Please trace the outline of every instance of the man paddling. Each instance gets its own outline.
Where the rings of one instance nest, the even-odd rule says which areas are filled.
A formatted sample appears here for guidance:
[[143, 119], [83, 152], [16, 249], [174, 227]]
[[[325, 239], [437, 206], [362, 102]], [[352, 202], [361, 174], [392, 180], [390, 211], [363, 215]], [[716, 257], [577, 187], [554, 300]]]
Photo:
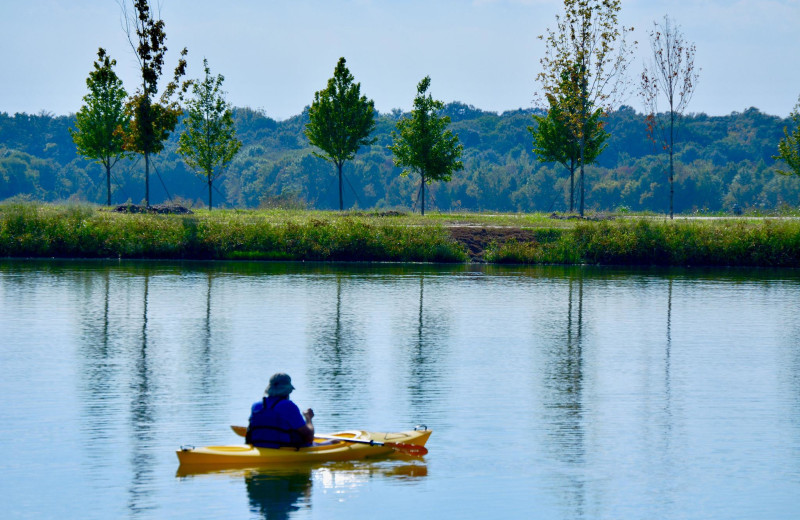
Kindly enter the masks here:
[[312, 420], [314, 413], [312, 409], [307, 409], [302, 415], [297, 405], [287, 398], [294, 389], [289, 375], [284, 373], [276, 373], [270, 379], [263, 399], [253, 404], [246, 436], [246, 442], [258, 447], [279, 448], [285, 446], [298, 447], [309, 446], [313, 443], [314, 435], [314, 427]]

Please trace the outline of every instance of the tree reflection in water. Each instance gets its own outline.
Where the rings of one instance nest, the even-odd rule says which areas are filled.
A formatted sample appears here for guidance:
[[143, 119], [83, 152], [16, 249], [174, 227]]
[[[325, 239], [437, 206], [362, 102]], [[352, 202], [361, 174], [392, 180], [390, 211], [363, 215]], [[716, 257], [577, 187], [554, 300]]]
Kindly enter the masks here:
[[[569, 468], [580, 470], [586, 462], [586, 436], [584, 420], [583, 320], [583, 294], [584, 276], [582, 270], [577, 270], [577, 276], [570, 274], [568, 282], [568, 291], [565, 330], [561, 339], [552, 343], [552, 349], [548, 355], [547, 380], [548, 391], [544, 403], [549, 410], [549, 437], [552, 442], [553, 457], [559, 462]], [[563, 478], [567, 480], [561, 488], [566, 492], [561, 496], [566, 500], [571, 518], [585, 518], [587, 495], [586, 482], [579, 476], [581, 471], [564, 471]]]
[[[354, 414], [354, 406], [360, 406], [359, 396], [366, 395], [368, 372], [365, 365], [365, 357], [363, 324], [356, 321], [354, 317], [357, 313], [352, 310], [348, 310], [346, 289], [347, 283], [343, 284], [342, 273], [335, 273], [335, 298], [322, 297], [316, 302], [317, 308], [316, 316], [311, 324], [312, 355], [309, 359], [309, 378], [319, 405], [325, 407], [327, 421], [335, 427], [346, 427], [347, 419]], [[331, 284], [325, 283], [323, 287], [328, 288]], [[325, 282], [331, 277], [324, 277]]]
[[442, 354], [443, 339], [447, 337], [448, 325], [445, 312], [434, 305], [425, 303], [425, 273], [419, 273], [419, 298], [413, 338], [410, 342], [409, 357], [410, 362], [408, 388], [413, 408], [418, 414], [422, 416], [430, 402], [437, 394], [436, 386], [441, 379], [442, 365]]
[[665, 423], [665, 439], [668, 444], [671, 437], [672, 417], [671, 403], [672, 401], [671, 388], [671, 359], [672, 337], [672, 309], [673, 279], [671, 274], [668, 281], [667, 315], [666, 332], [666, 339], [664, 365], [665, 387], [664, 403]]
[[152, 507], [147, 505], [147, 501], [152, 499], [152, 495], [147, 492], [147, 483], [151, 481], [154, 462], [154, 455], [148, 448], [153, 445], [153, 435], [152, 430], [156, 420], [152, 399], [154, 391], [151, 381], [151, 371], [148, 347], [148, 313], [150, 272], [146, 269], [143, 273], [143, 281], [144, 287], [141, 335], [141, 347], [134, 363], [135, 369], [131, 386], [131, 435], [133, 476], [129, 490], [129, 508], [134, 514], [139, 513]]
[[[102, 272], [102, 301], [98, 302], [94, 296], [96, 290], [93, 285], [98, 276], [92, 274], [87, 276], [87, 290], [92, 296], [82, 300], [80, 313], [85, 341], [81, 343], [81, 360], [80, 377], [84, 418], [81, 420], [86, 426], [87, 440], [90, 445], [97, 447], [89, 452], [95, 469], [100, 468], [108, 462], [109, 452], [98, 448], [105, 445], [117, 414], [121, 411], [110, 404], [110, 399], [98, 399], [97, 396], [111, 396], [123, 394], [118, 379], [120, 370], [117, 358], [119, 353], [118, 345], [111, 341], [109, 305], [111, 278], [110, 270], [106, 267]], [[103, 307], [98, 309], [98, 303]]]
[[193, 413], [197, 413], [198, 419], [211, 413], [219, 406], [223, 399], [222, 395], [227, 373], [225, 363], [228, 353], [225, 347], [229, 340], [226, 336], [225, 313], [222, 305], [215, 305], [215, 286], [216, 274], [212, 268], [207, 268], [205, 275], [205, 310], [196, 328], [196, 339], [190, 343], [191, 347], [191, 353], [185, 369], [192, 374], [191, 381], [196, 387], [193, 394], [205, 397], [192, 405]]

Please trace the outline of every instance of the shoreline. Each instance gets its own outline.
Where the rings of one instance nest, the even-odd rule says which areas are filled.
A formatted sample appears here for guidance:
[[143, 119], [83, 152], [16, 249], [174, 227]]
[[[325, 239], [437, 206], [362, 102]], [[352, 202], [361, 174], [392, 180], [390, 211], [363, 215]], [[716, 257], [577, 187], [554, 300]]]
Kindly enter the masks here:
[[119, 213], [89, 206], [56, 206], [27, 203], [0, 205], [0, 258], [18, 258], [303, 261], [338, 262], [402, 262], [567, 265], [750, 267], [800, 267], [800, 219], [793, 217], [735, 217], [713, 218], [679, 217], [673, 220], [650, 216], [602, 216], [589, 219], [540, 214], [437, 214], [422, 216], [395, 212], [334, 212], [266, 210], [218, 210], [179, 214]]

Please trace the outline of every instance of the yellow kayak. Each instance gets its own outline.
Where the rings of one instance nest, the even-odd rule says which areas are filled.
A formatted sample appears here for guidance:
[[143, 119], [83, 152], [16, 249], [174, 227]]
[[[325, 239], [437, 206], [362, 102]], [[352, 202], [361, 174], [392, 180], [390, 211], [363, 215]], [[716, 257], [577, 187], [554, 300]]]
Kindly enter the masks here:
[[273, 464], [300, 463], [311, 463], [350, 460], [385, 455], [398, 451], [413, 452], [415, 447], [423, 447], [431, 434], [432, 430], [423, 429], [389, 433], [371, 432], [360, 430], [345, 431], [329, 435], [320, 435], [315, 438], [315, 445], [301, 448], [261, 448], [245, 444], [221, 446], [196, 447], [183, 447], [176, 452], [181, 466], [228, 467], [244, 467], [267, 466]]

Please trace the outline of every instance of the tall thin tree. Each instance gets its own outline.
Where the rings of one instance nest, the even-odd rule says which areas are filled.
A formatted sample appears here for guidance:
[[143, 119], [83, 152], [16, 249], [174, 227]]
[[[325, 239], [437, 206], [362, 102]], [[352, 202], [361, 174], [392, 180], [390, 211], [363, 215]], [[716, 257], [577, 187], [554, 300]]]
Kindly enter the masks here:
[[[574, 212], [574, 173], [580, 162], [580, 145], [578, 137], [574, 131], [574, 125], [569, 124], [570, 119], [580, 108], [580, 101], [566, 95], [572, 90], [565, 88], [556, 96], [551, 94], [547, 96], [549, 107], [546, 115], [532, 115], [537, 125], [528, 127], [533, 137], [533, 150], [540, 162], [556, 162], [562, 165], [568, 170], [570, 179], [569, 212]], [[602, 123], [603, 111], [599, 109], [590, 109], [590, 118], [586, 126], [588, 133], [583, 160], [588, 164], [595, 163], [599, 155], [606, 147], [606, 141], [609, 136]], [[562, 74], [562, 82], [571, 81], [572, 74], [565, 70]]]
[[[626, 86], [625, 73], [633, 58], [633, 52], [624, 39], [633, 28], [620, 27], [618, 16], [620, 9], [620, 0], [564, 0], [564, 16], [556, 15], [556, 30], [548, 29], [547, 34], [539, 37], [546, 42], [546, 54], [540, 61], [543, 71], [537, 76], [546, 95], [572, 97], [578, 100], [578, 109], [567, 114], [565, 120], [577, 137], [579, 145], [580, 187], [579, 215], [584, 216], [585, 202], [585, 158], [587, 141], [591, 132], [589, 125], [592, 119], [593, 109], [597, 108], [608, 111], [620, 100]], [[563, 78], [565, 73], [569, 74], [571, 80], [564, 82]]]
[[344, 57], [338, 60], [333, 77], [329, 79], [326, 88], [315, 93], [314, 100], [309, 110], [310, 121], [306, 126], [305, 133], [311, 144], [322, 150], [323, 154], [314, 154], [335, 164], [338, 172], [339, 190], [339, 209], [343, 210], [343, 165], [345, 161], [352, 160], [361, 146], [366, 146], [374, 143], [377, 139], [369, 137], [376, 125], [375, 120], [374, 102], [361, 95], [360, 90], [360, 83], [354, 83], [354, 78], [346, 66], [346, 61]]
[[[166, 86], [158, 99], [159, 86], [158, 82], [161, 77], [167, 48], [165, 44], [166, 38], [164, 21], [155, 17], [148, 0], [132, 0], [132, 10], [128, 9], [127, 0], [118, 0], [122, 9], [126, 32], [139, 64], [142, 82], [136, 93], [127, 102], [126, 109], [132, 120], [129, 131], [125, 136], [125, 144], [126, 150], [142, 154], [145, 160], [145, 205], [150, 206], [149, 173], [151, 155], [156, 154], [163, 150], [164, 143], [176, 126], [182, 111], [179, 103], [191, 82], [180, 83], [180, 79], [185, 75], [187, 48], [182, 50], [172, 79]], [[177, 92], [177, 99], [173, 98]]]
[[431, 80], [427, 75], [419, 83], [410, 118], [402, 118], [396, 124], [396, 130], [392, 132], [393, 144], [388, 147], [393, 152], [395, 165], [404, 168], [402, 175], [408, 175], [411, 170], [420, 175], [421, 215], [425, 215], [425, 185], [435, 181], [449, 181], [453, 172], [463, 169], [463, 165], [460, 159], [463, 149], [458, 137], [447, 129], [451, 119], [447, 116], [439, 116], [438, 112], [444, 108], [444, 103], [438, 100], [434, 100], [428, 91]]
[[[653, 141], [660, 143], [669, 155], [669, 166], [668, 175], [670, 188], [669, 205], [670, 220], [674, 217], [674, 144], [676, 136], [676, 126], [692, 97], [699, 77], [699, 72], [694, 63], [696, 49], [694, 43], [687, 42], [679, 26], [665, 14], [661, 22], [654, 22], [654, 26], [649, 34], [652, 57], [644, 67], [641, 78], [640, 93], [647, 111], [648, 133]], [[667, 113], [661, 112], [659, 101], [663, 98], [666, 102]]]
[[203, 59], [205, 75], [204, 80], [193, 82], [193, 97], [186, 101], [186, 117], [183, 121], [185, 129], [179, 138], [178, 152], [183, 156], [187, 165], [204, 178], [207, 184], [209, 209], [212, 209], [212, 200], [213, 182], [221, 175], [222, 171], [233, 158], [241, 146], [241, 142], [236, 137], [232, 108], [226, 101], [221, 88], [224, 79], [222, 75], [212, 76], [207, 60]]
[[102, 47], [97, 53], [98, 59], [94, 63], [94, 70], [90, 72], [86, 82], [89, 91], [83, 99], [85, 103], [76, 114], [76, 129], [70, 129], [71, 136], [80, 154], [103, 165], [105, 170], [107, 198], [106, 204], [111, 206], [111, 169], [120, 159], [126, 156], [123, 138], [124, 133], [128, 131], [129, 120], [124, 111], [124, 104], [127, 94], [121, 81], [113, 70], [117, 60], [112, 59]]

